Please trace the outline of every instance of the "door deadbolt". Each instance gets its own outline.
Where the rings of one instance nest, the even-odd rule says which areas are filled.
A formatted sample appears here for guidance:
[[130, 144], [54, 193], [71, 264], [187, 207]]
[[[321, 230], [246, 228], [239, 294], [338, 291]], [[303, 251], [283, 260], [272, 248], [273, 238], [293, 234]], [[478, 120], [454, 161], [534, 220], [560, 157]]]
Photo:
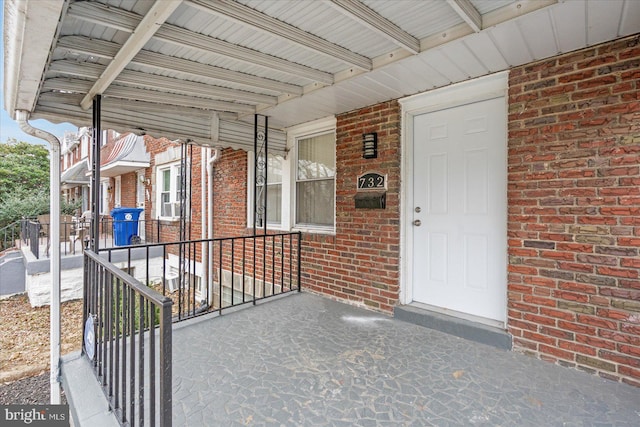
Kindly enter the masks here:
[[418, 219], [414, 221], [413, 220], [413, 225], [415, 226], [419, 226], [421, 225], [421, 221]]
[[421, 212], [421, 208], [420, 207], [416, 207], [415, 210], [416, 213], [420, 213]]

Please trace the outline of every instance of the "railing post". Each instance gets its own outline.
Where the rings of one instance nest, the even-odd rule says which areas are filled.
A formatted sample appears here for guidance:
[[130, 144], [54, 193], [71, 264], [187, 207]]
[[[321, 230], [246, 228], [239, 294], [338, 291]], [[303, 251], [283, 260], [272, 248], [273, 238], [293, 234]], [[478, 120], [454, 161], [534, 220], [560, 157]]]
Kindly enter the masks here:
[[160, 309], [160, 339], [161, 343], [160, 356], [160, 425], [168, 427], [172, 425], [172, 330], [171, 307], [171, 300], [166, 296]]
[[301, 232], [298, 232], [298, 240], [297, 261], [297, 278], [298, 292], [301, 292], [301, 244], [302, 236]]

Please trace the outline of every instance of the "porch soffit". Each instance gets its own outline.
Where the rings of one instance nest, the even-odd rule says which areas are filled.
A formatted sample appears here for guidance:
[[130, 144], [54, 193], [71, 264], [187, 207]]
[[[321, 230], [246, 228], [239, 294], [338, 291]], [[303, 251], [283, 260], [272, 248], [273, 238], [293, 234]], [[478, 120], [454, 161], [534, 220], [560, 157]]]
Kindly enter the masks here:
[[[190, 0], [153, 3], [145, 0], [47, 1], [46, 14], [36, 7], [37, 0], [5, 0], [5, 109], [13, 116], [17, 109], [30, 110], [32, 118], [44, 118], [54, 122], [68, 121], [78, 126], [91, 125], [90, 101], [94, 94], [103, 94], [102, 126], [122, 132], [128, 131], [191, 141], [199, 144], [250, 147], [252, 114], [258, 113], [270, 116], [270, 126], [279, 129], [436, 88], [635, 33], [640, 32], [640, 2], [632, 0], [580, 0], [558, 3], [554, 0], [403, 0], [328, 0], [324, 1], [226, 0]], [[273, 132], [278, 144], [284, 144], [284, 133]]]

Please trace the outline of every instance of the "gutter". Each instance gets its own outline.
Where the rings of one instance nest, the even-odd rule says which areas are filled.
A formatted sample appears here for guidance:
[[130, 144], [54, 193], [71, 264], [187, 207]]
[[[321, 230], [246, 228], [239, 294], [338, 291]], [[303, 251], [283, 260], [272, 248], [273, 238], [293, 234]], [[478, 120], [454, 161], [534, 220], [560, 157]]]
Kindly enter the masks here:
[[61, 404], [60, 364], [61, 322], [60, 312], [61, 292], [61, 270], [60, 231], [60, 183], [61, 179], [60, 164], [61, 145], [59, 139], [51, 133], [32, 127], [28, 122], [30, 112], [23, 110], [16, 110], [16, 120], [21, 130], [30, 135], [47, 141], [50, 145], [50, 229], [51, 251], [50, 263], [51, 281], [50, 332], [50, 404]]

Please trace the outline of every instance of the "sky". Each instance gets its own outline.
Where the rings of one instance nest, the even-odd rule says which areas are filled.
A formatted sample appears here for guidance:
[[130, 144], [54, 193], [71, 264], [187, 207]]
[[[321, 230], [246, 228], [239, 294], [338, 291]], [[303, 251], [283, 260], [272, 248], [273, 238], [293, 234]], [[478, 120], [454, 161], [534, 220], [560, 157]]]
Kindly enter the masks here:
[[[0, 1], [0, 63], [2, 64], [0, 67], [0, 94], [0, 143], [5, 143], [8, 139], [12, 138], [34, 144], [49, 144], [41, 139], [33, 137], [23, 132], [18, 125], [9, 115], [5, 109], [4, 98], [4, 59], [3, 26], [3, 6]], [[64, 135], [65, 131], [77, 131], [78, 127], [68, 123], [54, 124], [46, 120], [28, 120], [33, 127], [47, 131], [60, 138]]]

